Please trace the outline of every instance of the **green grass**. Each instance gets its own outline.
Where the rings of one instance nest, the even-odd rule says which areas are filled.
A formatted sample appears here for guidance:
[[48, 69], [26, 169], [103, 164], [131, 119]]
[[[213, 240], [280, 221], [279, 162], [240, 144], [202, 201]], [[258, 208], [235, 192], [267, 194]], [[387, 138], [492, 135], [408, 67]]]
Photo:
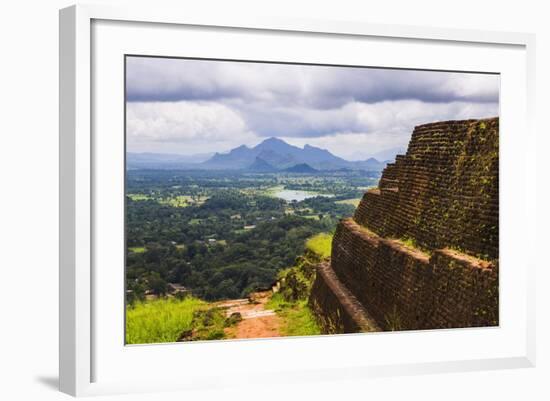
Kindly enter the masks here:
[[179, 208], [186, 207], [194, 205], [198, 206], [203, 204], [209, 197], [202, 195], [193, 196], [189, 195], [178, 195], [161, 198], [144, 194], [128, 194], [127, 196], [134, 201], [139, 201], [156, 200], [159, 204], [166, 205]]
[[129, 247], [128, 250], [134, 253], [144, 253], [146, 250], [146, 248], [144, 247]]
[[358, 206], [361, 200], [361, 198], [354, 198], [352, 199], [348, 199], [336, 201], [335, 203], [340, 204], [348, 204], [353, 206], [356, 207]]
[[186, 207], [193, 205], [200, 205], [204, 203], [208, 198], [207, 196], [201, 196], [203, 195], [198, 196], [184, 195], [178, 195], [159, 200], [159, 203], [179, 208]]
[[284, 190], [285, 187], [282, 185], [277, 185], [279, 186], [270, 187], [263, 190], [258, 193], [261, 195], [275, 197], [275, 194], [280, 191]]
[[315, 215], [305, 215], [300, 217], [302, 217], [307, 219], [316, 220], [320, 220], [318, 214], [313, 214]]
[[189, 297], [182, 300], [172, 299], [160, 299], [150, 300], [127, 307], [126, 318], [126, 344], [137, 344], [171, 342], [175, 342], [183, 331], [192, 329], [192, 325], [194, 312], [207, 308], [207, 303], [196, 298]]
[[330, 257], [331, 253], [332, 241], [332, 234], [325, 233], [321, 233], [309, 239], [306, 243], [306, 248], [317, 254], [322, 258]]
[[394, 304], [393, 310], [385, 316], [385, 319], [387, 327], [392, 331], [400, 331], [402, 328], [401, 319], [396, 307]]
[[406, 237], [402, 237], [404, 238], [399, 239], [400, 242], [407, 246], [407, 247], [416, 249], [418, 246], [416, 242], [413, 238]]
[[404, 245], [412, 250], [419, 251], [431, 256], [432, 252], [431, 251], [425, 248], [420, 246], [414, 238], [407, 237], [403, 237], [396, 240], [398, 241]]
[[135, 201], [145, 201], [150, 199], [150, 197], [149, 195], [139, 194], [130, 194], [126, 195], [132, 200]]
[[276, 292], [271, 298], [266, 305], [266, 309], [272, 309], [282, 318], [281, 335], [286, 336], [293, 336], [316, 335], [322, 334], [315, 320], [312, 313], [307, 304], [307, 300], [302, 300], [295, 302], [289, 302], [285, 301], [282, 295]]

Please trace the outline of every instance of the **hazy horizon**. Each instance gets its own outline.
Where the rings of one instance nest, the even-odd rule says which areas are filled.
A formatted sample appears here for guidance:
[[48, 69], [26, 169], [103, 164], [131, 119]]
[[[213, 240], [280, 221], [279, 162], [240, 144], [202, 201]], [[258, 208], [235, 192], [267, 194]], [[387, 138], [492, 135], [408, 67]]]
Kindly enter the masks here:
[[[167, 151], [168, 152], [158, 152], [142, 151], [144, 152], [127, 151], [128, 153], [144, 155], [145, 154], [150, 154], [172, 156], [190, 157], [192, 156], [197, 157], [204, 156], [204, 161], [216, 154], [227, 154], [236, 148], [232, 148], [227, 150], [221, 151], [186, 154]], [[377, 154], [374, 154], [365, 158], [351, 158], [341, 157], [345, 160], [350, 161], [359, 161], [374, 158], [380, 161], [385, 161], [392, 158], [401, 152], [405, 152], [407, 148], [392, 148], [381, 151]], [[245, 146], [250, 149], [252, 149], [256, 146], [271, 138], [282, 139], [275, 137], [270, 137], [268, 138], [264, 138], [259, 142], [251, 146], [244, 144], [238, 146]], [[295, 145], [283, 140], [287, 144], [303, 149], [308, 146], [314, 146], [306, 143], [304, 146]], [[383, 153], [391, 154], [391, 156], [383, 157], [379, 155]], [[330, 151], [331, 150], [315, 146], [317, 148]], [[197, 161], [193, 163], [198, 163], [201, 161]]]

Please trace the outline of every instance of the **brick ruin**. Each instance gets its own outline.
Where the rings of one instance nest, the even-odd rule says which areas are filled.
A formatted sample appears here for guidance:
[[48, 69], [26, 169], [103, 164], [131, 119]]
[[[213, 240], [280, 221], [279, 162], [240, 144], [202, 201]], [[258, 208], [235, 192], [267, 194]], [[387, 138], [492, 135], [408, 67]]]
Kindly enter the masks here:
[[383, 172], [378, 187], [365, 192], [353, 218], [340, 221], [334, 236], [330, 261], [319, 264], [309, 302], [324, 332], [331, 333], [494, 326], [498, 325], [498, 261], [499, 209], [498, 186], [499, 169], [498, 148], [498, 118], [490, 119], [439, 122], [417, 126], [414, 130], [406, 154], [397, 156], [395, 163], [389, 164]]

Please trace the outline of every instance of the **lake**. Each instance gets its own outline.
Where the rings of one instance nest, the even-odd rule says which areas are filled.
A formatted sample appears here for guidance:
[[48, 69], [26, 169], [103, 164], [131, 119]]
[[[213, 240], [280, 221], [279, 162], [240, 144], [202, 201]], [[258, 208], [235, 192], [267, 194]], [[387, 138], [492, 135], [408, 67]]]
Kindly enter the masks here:
[[335, 196], [331, 194], [321, 194], [314, 192], [298, 190], [289, 190], [283, 189], [273, 192], [273, 196], [284, 200], [288, 202], [297, 201], [297, 202], [302, 201], [306, 199], [318, 196], [329, 197]]

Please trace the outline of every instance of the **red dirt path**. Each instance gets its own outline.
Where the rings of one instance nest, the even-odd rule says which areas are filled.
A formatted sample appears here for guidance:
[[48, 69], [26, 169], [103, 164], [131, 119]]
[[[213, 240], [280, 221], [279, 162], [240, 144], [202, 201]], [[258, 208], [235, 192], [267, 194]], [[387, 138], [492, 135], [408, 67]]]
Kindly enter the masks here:
[[249, 338], [257, 338], [280, 337], [280, 319], [273, 310], [269, 310], [265, 309], [265, 305], [268, 301], [272, 291], [252, 293], [250, 299], [234, 300], [219, 303], [217, 306], [222, 307], [227, 307], [226, 315], [229, 316], [233, 313], [239, 312], [243, 320], [232, 327], [226, 328], [225, 332], [228, 338], [234, 338], [238, 339]]

